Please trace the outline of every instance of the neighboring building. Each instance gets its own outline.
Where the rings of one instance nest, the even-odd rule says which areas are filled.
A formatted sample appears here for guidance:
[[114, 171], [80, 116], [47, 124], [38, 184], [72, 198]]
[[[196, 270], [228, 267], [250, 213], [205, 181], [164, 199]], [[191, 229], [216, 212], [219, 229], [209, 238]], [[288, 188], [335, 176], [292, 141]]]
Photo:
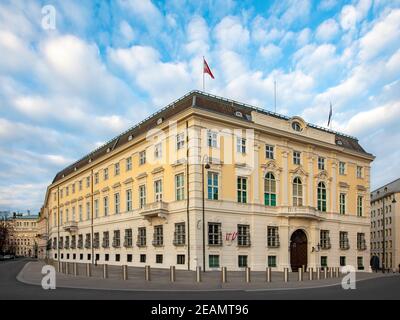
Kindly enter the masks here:
[[44, 259], [49, 257], [48, 254], [50, 249], [49, 244], [48, 238], [49, 226], [48, 216], [46, 212], [47, 211], [41, 210], [38, 220], [37, 224], [38, 232], [37, 240], [38, 244], [38, 258], [40, 259]]
[[147, 265], [164, 268], [174, 265], [181, 269], [195, 269], [197, 265], [213, 271], [225, 266], [230, 270], [240, 270], [247, 265], [255, 270], [264, 270], [268, 265], [279, 271], [288, 266], [295, 270], [304, 265], [311, 267], [353, 265], [364, 271], [368, 268], [370, 255], [367, 246], [370, 234], [370, 164], [374, 157], [363, 149], [355, 138], [306, 123], [299, 117], [288, 117], [194, 90], [57, 174], [47, 190], [43, 210], [48, 213], [49, 235], [51, 242], [50, 256], [56, 260], [143, 266]]
[[17, 214], [12, 217], [13, 231], [12, 230], [13, 245], [15, 249], [15, 254], [18, 256], [33, 257], [37, 257], [38, 249], [37, 239], [38, 231], [37, 220], [38, 222], [38, 215], [25, 215]]
[[[371, 192], [371, 257], [375, 256], [379, 258], [381, 268], [394, 269], [398, 270], [400, 263], [400, 190], [400, 179], [396, 180]], [[381, 265], [383, 261], [385, 265]]]

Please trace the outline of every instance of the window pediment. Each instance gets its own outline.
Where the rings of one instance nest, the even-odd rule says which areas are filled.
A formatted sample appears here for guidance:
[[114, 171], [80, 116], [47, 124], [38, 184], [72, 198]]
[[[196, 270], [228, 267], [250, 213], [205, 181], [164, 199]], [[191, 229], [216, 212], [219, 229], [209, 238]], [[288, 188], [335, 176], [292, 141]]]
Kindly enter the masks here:
[[327, 171], [325, 170], [320, 171], [318, 174], [317, 173], [314, 177], [318, 179], [318, 180], [322, 180], [324, 181], [328, 180], [329, 176]]
[[272, 161], [268, 161], [266, 164], [262, 164], [261, 166], [265, 174], [268, 171], [278, 172], [282, 171], [282, 167], [281, 169], [277, 164], [275, 160], [270, 160]]
[[295, 169], [290, 171], [291, 174], [294, 175], [298, 176], [307, 177], [308, 175], [308, 173], [304, 170], [302, 166], [301, 165], [299, 166]]

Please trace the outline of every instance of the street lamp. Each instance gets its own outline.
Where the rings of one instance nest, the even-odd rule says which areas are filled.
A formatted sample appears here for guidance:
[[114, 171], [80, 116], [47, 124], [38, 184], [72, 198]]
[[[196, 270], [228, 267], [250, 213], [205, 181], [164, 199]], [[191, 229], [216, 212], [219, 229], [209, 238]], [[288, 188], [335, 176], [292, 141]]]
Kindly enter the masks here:
[[[206, 236], [205, 231], [205, 181], [204, 176], [205, 174], [204, 169], [210, 169], [210, 166], [208, 162], [208, 158], [205, 154], [201, 163], [202, 169], [202, 217], [203, 241], [203, 272], [205, 272], [205, 268], [206, 264], [205, 259], [206, 254], [205, 251], [205, 240]], [[207, 161], [204, 165], [205, 160]]]
[[[385, 257], [386, 259], [386, 247], [385, 243], [386, 239], [385, 231], [386, 233], [385, 222], [385, 197], [383, 197], [383, 209], [382, 207], [383, 213], [383, 218], [382, 222], [383, 228], [383, 237], [382, 246], [383, 250], [382, 261], [382, 272], [385, 273], [386, 264], [385, 261], [386, 263]], [[391, 203], [395, 205], [396, 201], [394, 196], [393, 194], [393, 199]]]

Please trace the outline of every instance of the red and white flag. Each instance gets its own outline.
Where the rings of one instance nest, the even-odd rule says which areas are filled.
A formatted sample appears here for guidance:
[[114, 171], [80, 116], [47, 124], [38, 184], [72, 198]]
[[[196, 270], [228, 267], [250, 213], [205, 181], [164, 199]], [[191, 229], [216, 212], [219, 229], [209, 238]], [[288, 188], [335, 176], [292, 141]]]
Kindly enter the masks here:
[[203, 74], [207, 74], [205, 73], [209, 74], [212, 79], [215, 79], [213, 74], [206, 61], [203, 56]]

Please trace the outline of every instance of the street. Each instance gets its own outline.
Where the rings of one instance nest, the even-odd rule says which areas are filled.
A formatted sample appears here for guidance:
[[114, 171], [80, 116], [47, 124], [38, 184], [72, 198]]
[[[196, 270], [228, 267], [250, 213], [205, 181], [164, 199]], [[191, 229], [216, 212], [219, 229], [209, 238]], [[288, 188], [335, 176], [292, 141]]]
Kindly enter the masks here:
[[344, 290], [339, 286], [334, 286], [311, 289], [304, 289], [261, 291], [246, 291], [242, 290], [234, 291], [163, 292], [157, 291], [135, 291], [107, 290], [97, 290], [75, 289], [58, 288], [55, 290], [44, 290], [40, 286], [28, 285], [21, 283], [16, 280], [17, 275], [29, 259], [19, 259], [18, 260], [4, 261], [0, 261], [0, 300], [10, 300], [21, 299], [28, 300], [32, 299], [37, 300], [58, 299], [79, 300], [92, 299], [101, 300], [105, 299], [144, 300], [278, 300], [282, 299], [297, 300], [305, 299], [303, 300], [323, 299], [321, 300], [378, 299], [384, 300], [393, 299], [400, 299], [400, 277], [398, 274], [381, 278], [366, 280], [358, 282], [356, 290]]

